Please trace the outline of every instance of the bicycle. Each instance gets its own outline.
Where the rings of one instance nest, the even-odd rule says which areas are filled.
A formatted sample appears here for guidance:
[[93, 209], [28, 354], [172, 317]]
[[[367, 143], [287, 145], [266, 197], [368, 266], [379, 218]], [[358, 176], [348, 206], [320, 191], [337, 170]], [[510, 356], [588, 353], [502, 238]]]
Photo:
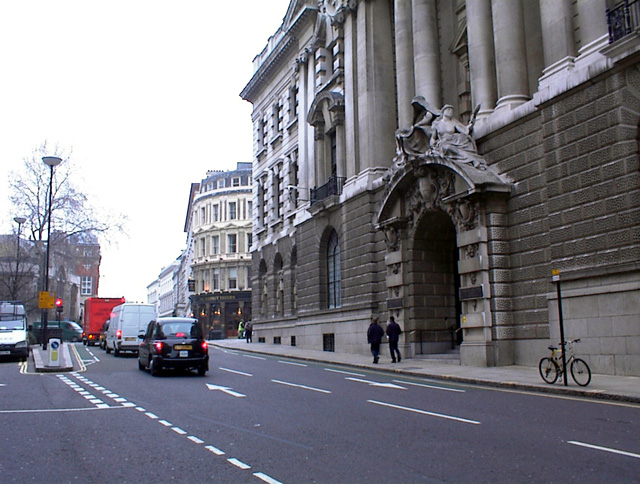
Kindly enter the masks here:
[[[569, 349], [566, 354], [566, 363], [570, 370], [572, 378], [579, 386], [586, 386], [590, 383], [591, 377], [591, 372], [589, 367], [585, 361], [576, 357], [573, 352], [573, 344], [580, 342], [580, 339], [565, 341], [564, 346]], [[562, 350], [553, 346], [549, 346], [551, 353], [550, 357], [543, 357], [539, 363], [539, 371], [542, 378], [547, 384], [554, 384], [563, 373], [562, 358]], [[560, 347], [564, 344], [560, 342]]]

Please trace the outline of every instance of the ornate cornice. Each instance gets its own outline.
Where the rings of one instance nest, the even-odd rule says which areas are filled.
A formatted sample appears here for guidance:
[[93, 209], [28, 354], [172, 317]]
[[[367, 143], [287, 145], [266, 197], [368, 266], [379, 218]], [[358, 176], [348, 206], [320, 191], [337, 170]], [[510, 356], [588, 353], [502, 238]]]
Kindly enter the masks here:
[[241, 98], [250, 102], [254, 102], [254, 96], [259, 89], [263, 86], [264, 81], [269, 80], [275, 71], [280, 68], [282, 61], [286, 60], [294, 49], [298, 47], [298, 35], [307, 21], [310, 20], [313, 15], [317, 14], [317, 8], [306, 6], [301, 9], [300, 13], [292, 22], [287, 31], [280, 41], [274, 46], [269, 54], [256, 71], [250, 81], [240, 93]]

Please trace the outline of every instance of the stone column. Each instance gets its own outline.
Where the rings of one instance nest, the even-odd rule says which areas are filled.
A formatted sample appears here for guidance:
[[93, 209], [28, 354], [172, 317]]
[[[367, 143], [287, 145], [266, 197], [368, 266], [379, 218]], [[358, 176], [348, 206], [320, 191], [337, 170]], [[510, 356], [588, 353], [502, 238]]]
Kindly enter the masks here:
[[492, 13], [494, 36], [494, 42], [497, 70], [498, 94], [499, 98], [497, 108], [507, 108], [512, 109], [524, 103], [529, 99], [528, 78], [526, 59], [526, 49], [523, 10], [521, 0], [492, 0]]
[[580, 29], [581, 45], [579, 52], [580, 55], [587, 54], [602, 47], [608, 43], [608, 29], [606, 21], [606, 9], [607, 5], [605, 0], [581, 0], [577, 2], [579, 29]]
[[543, 75], [539, 80], [539, 91], [550, 84], [556, 76], [573, 68], [576, 54], [575, 42], [573, 32], [573, 25], [571, 0], [540, 0], [540, 7], [544, 61]]
[[394, 9], [395, 13], [395, 41], [396, 63], [397, 102], [398, 116], [398, 127], [407, 127], [411, 125], [413, 120], [413, 113], [411, 105], [411, 101], [415, 94], [414, 72], [413, 65], [413, 32], [412, 23], [411, 4], [405, 0], [395, 0], [395, 5]]
[[495, 60], [491, 11], [491, 0], [467, 0], [466, 5], [468, 45], [472, 96], [473, 106], [481, 105], [478, 117], [485, 116], [492, 112], [495, 107], [497, 96]]
[[575, 44], [573, 33], [572, 9], [571, 0], [539, 0], [542, 26], [542, 36], [544, 56], [545, 68], [550, 66], [569, 57], [575, 57], [576, 53]]
[[416, 94], [424, 96], [431, 106], [442, 106], [441, 91], [439, 47], [437, 24], [437, 9], [435, 0], [412, 0], [413, 47], [415, 70], [415, 86]]

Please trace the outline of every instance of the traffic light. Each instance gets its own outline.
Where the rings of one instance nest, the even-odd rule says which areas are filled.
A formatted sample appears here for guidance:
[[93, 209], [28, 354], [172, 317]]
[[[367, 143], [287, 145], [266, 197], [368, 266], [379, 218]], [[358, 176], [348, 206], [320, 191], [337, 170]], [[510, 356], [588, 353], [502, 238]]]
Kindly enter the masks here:
[[56, 311], [58, 313], [62, 313], [63, 309], [63, 303], [61, 298], [57, 298], [55, 301]]

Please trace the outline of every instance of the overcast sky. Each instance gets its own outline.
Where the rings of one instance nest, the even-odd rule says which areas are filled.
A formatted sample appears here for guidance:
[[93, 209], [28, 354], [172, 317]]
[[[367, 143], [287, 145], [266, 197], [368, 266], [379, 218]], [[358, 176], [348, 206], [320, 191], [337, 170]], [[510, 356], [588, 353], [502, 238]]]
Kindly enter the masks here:
[[65, 151], [71, 150], [75, 165], [81, 169], [81, 178], [74, 180], [96, 206], [128, 215], [128, 234], [103, 243], [99, 297], [124, 297], [133, 301], [146, 301], [146, 288], [186, 247], [184, 228], [190, 184], [201, 181], [210, 169], [234, 169], [237, 162], [252, 162], [251, 105], [238, 96], [253, 74], [252, 60], [264, 47], [283, 20], [290, 0], [108, 0], [9, 0], [0, 2], [0, 163], [4, 175], [0, 179], [0, 233], [11, 233], [14, 214], [7, 198], [7, 170], [15, 169], [44, 141]]

